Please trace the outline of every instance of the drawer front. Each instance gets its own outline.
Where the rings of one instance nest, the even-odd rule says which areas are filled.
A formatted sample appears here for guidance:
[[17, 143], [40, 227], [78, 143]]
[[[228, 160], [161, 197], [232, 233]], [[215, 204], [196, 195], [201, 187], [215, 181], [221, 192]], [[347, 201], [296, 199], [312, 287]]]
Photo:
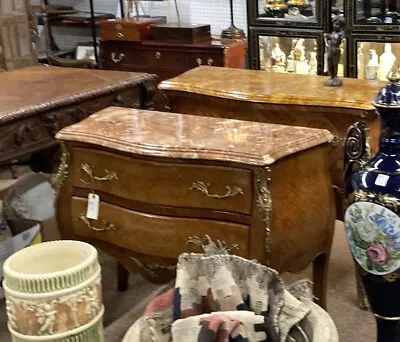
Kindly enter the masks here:
[[193, 247], [187, 244], [189, 237], [194, 236], [202, 237], [208, 234], [214, 241], [218, 239], [225, 242], [229, 245], [238, 244], [238, 249], [234, 253], [243, 257], [249, 257], [249, 230], [248, 226], [218, 221], [169, 217], [146, 214], [129, 210], [104, 202], [100, 204], [99, 219], [88, 221], [80, 217], [86, 212], [87, 200], [73, 196], [71, 205], [74, 233], [78, 236], [98, 239], [135, 252], [148, 255], [170, 258], [177, 258], [181, 252], [199, 251], [198, 247]]
[[72, 162], [70, 169], [73, 186], [83, 188], [92, 189], [119, 197], [144, 203], [165, 206], [208, 209], [245, 214], [251, 214], [252, 192], [252, 176], [249, 170], [207, 165], [183, 164], [169, 162], [154, 162], [131, 158], [94, 150], [74, 148]]
[[118, 67], [126, 67], [131, 68], [144, 66], [150, 68], [155, 68], [167, 70], [180, 70], [184, 71], [202, 65], [224, 66], [224, 58], [222, 50], [215, 51], [211, 50], [174, 49], [170, 48], [153, 46], [145, 46], [138, 44], [129, 44], [121, 42], [102, 42], [102, 59], [104, 64], [107, 68]]

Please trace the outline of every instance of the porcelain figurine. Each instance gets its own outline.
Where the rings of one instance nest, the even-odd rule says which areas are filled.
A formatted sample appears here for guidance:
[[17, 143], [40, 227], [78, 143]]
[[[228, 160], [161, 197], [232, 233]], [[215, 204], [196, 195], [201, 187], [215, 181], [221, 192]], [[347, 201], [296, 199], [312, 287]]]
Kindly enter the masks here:
[[3, 265], [4, 275], [3, 287], [5, 292], [8, 321], [8, 326], [14, 341], [28, 342], [33, 341], [64, 342], [77, 341], [88, 342], [92, 341], [100, 342], [104, 341], [102, 320], [104, 311], [102, 300], [101, 277], [101, 270], [98, 261], [97, 250], [92, 246], [84, 242], [63, 240], [38, 244], [21, 250], [9, 257]]
[[333, 87], [341, 86], [344, 82], [339, 78], [337, 77], [338, 73], [338, 65], [340, 60], [341, 52], [340, 46], [341, 46], [344, 36], [343, 28], [344, 24], [344, 16], [336, 15], [333, 19], [333, 32], [329, 34], [328, 33], [324, 33], [325, 44], [327, 49], [327, 58], [328, 70], [330, 78], [323, 85]]
[[304, 44], [305, 40], [304, 38], [300, 38], [300, 39], [294, 41], [294, 57], [295, 61], [300, 61], [301, 56], [305, 56], [305, 48]]
[[363, 43], [360, 43], [358, 47], [357, 56], [357, 78], [360, 79], [364, 79], [365, 77], [365, 69]]
[[294, 50], [291, 50], [287, 59], [286, 71], [289, 73], [294, 73], [296, 71], [295, 60], [295, 56]]
[[307, 60], [305, 57], [305, 51], [302, 51], [300, 57], [299, 61], [296, 61], [295, 65], [296, 67], [296, 74], [300, 74], [305, 75], [309, 74], [309, 65]]
[[375, 50], [374, 49], [370, 49], [369, 54], [369, 59], [368, 63], [366, 67], [366, 73], [365, 78], [369, 80], [374, 80], [378, 79], [379, 64], [378, 60], [378, 56]]
[[259, 42], [259, 56], [260, 70], [265, 70], [265, 45], [262, 39], [260, 39]]
[[316, 56], [317, 56], [317, 53], [315, 51], [311, 51], [313, 52], [310, 52], [309, 70], [309, 74], [312, 75], [317, 75], [318, 64]]
[[286, 55], [280, 48], [279, 44], [277, 43], [276, 42], [274, 49], [271, 51], [272, 67], [273, 70], [279, 72], [284, 72], [285, 70], [286, 59]]
[[396, 60], [396, 56], [393, 54], [392, 49], [392, 45], [389, 43], [385, 43], [384, 46], [384, 51], [379, 58], [379, 79], [383, 81], [387, 79], [387, 77], [393, 66]]
[[346, 181], [345, 186], [346, 208], [344, 223], [348, 242], [367, 295], [371, 310], [376, 319], [377, 329], [377, 342], [400, 342], [400, 200], [400, 74], [397, 68], [389, 74], [390, 84], [383, 88], [373, 101], [381, 120], [381, 128], [378, 153], [371, 158], [364, 122], [358, 122], [349, 129], [345, 144], [345, 175]]

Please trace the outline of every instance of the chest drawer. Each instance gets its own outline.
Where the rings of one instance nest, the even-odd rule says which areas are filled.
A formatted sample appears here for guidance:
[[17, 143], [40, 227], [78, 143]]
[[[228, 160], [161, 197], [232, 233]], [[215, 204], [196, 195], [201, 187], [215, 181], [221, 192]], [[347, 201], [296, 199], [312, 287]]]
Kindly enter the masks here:
[[87, 206], [87, 200], [73, 196], [71, 203], [71, 207], [74, 233], [78, 236], [82, 236], [101, 240], [123, 248], [143, 254], [169, 258], [177, 258], [181, 252], [199, 251], [187, 244], [189, 237], [196, 235], [200, 237], [208, 235], [215, 241], [219, 240], [225, 242], [229, 245], [237, 244], [239, 248], [233, 252], [243, 257], [249, 257], [249, 228], [243, 225], [211, 220], [205, 220], [185, 218], [178, 218], [146, 214], [118, 207], [104, 202], [100, 204], [99, 219], [90, 221], [84, 218]]
[[122, 156], [100, 151], [78, 148], [73, 148], [72, 163], [70, 169], [72, 182], [74, 187], [84, 188], [106, 193], [119, 197], [143, 203], [164, 206], [207, 209], [251, 215], [252, 203], [252, 176], [251, 171], [243, 169], [208, 165], [184, 164], [169, 162], [156, 162]]
[[150, 68], [155, 68], [169, 70], [180, 70], [184, 71], [202, 65], [224, 66], [224, 57], [222, 49], [184, 49], [153, 46], [149, 46], [138, 44], [131, 44], [122, 42], [109, 41], [101, 43], [102, 49], [102, 58], [104, 65], [108, 68], [112, 68], [117, 66], [131, 68], [144, 66]]

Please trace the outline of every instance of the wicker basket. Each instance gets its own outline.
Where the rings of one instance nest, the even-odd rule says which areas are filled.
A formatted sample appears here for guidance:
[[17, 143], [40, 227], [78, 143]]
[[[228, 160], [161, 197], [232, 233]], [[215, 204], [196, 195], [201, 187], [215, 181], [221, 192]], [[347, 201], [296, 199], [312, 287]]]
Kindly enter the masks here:
[[33, 39], [34, 35], [33, 33], [34, 25], [31, 21], [32, 17], [29, 10], [30, 6], [29, 0], [0, 0], [0, 68], [7, 70], [11, 70], [25, 67], [37, 64], [37, 59]]

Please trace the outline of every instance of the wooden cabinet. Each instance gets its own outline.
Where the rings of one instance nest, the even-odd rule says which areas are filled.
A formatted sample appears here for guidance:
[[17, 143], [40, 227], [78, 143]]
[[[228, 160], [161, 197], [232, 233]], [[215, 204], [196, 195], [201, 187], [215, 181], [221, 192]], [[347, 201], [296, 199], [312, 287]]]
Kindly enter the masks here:
[[[194, 44], [181, 44], [165, 43], [152, 41], [134, 42], [112, 41], [102, 41], [100, 45], [101, 49], [101, 55], [103, 68], [110, 70], [142, 71], [159, 75], [159, 81], [174, 77], [190, 69], [203, 65], [209, 65], [234, 68], [244, 68], [245, 64], [246, 46], [245, 41], [216, 41]], [[154, 109], [161, 110], [169, 110], [169, 104], [165, 97], [162, 96], [157, 90], [154, 99]]]
[[[248, 258], [255, 259], [282, 272], [287, 271], [298, 272], [314, 261], [314, 288], [321, 305], [325, 307], [327, 266], [334, 228], [335, 212], [328, 160], [330, 133], [324, 130], [276, 125], [224, 119], [110, 107], [95, 114], [80, 123], [65, 128], [56, 135], [65, 145], [64, 158], [58, 174], [57, 219], [63, 238], [83, 240], [93, 244], [114, 256], [127, 268], [141, 273], [155, 282], [163, 282], [173, 277], [176, 258], [183, 252], [200, 252], [198, 247], [188, 244], [192, 237], [209, 237], [237, 247], [236, 254]], [[99, 218], [91, 221], [85, 216], [90, 192], [100, 195]]]
[[[280, 124], [320, 128], [327, 129], [335, 135], [333, 147], [330, 151], [330, 164], [332, 179], [337, 195], [337, 218], [342, 220], [343, 212], [343, 159], [344, 153], [343, 148], [344, 138], [349, 127], [357, 121], [365, 120], [370, 131], [370, 142], [373, 149], [377, 148], [377, 138], [379, 130], [379, 120], [371, 101], [383, 86], [383, 82], [349, 79], [345, 79], [343, 87], [331, 88], [324, 87], [325, 76], [317, 76], [271, 73], [267, 75], [261, 71], [249, 70], [234, 70], [222, 68], [202, 67], [185, 73], [173, 79], [162, 82], [159, 86], [169, 98], [172, 111], [182, 113]], [[233, 84], [230, 80], [237, 80]]]

